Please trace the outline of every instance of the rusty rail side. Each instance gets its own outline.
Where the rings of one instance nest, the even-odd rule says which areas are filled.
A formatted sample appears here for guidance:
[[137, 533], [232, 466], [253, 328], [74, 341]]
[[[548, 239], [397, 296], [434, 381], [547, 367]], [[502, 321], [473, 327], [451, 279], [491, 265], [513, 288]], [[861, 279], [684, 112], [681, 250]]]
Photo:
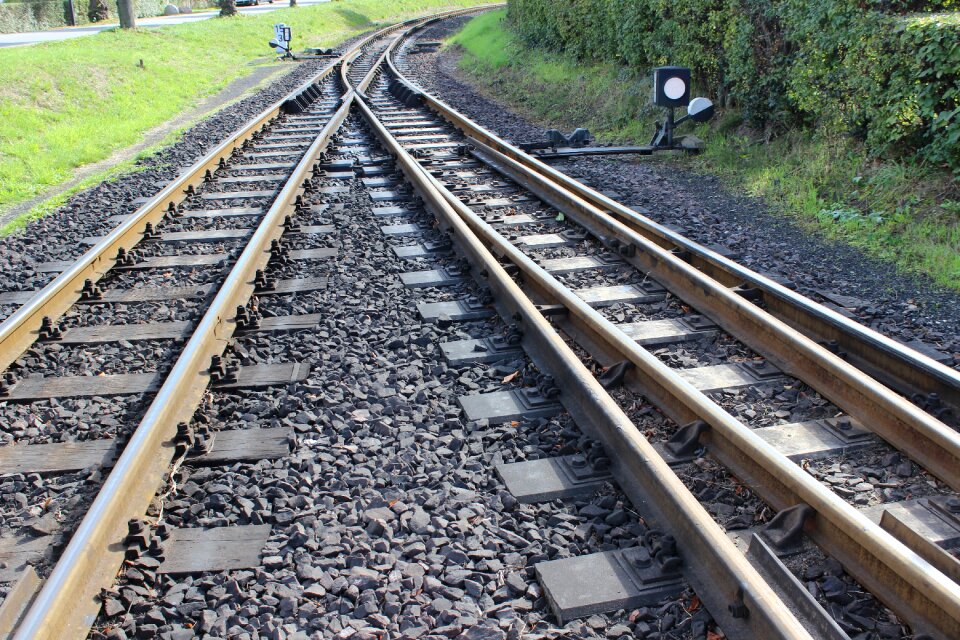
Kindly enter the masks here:
[[[437, 181], [403, 150], [361, 98], [356, 103], [371, 126], [430, 209], [449, 230], [471, 264], [475, 274], [485, 274], [482, 279], [495, 293], [501, 315], [505, 318], [522, 317], [524, 347], [541, 369], [552, 373], [562, 389], [561, 400], [579, 424], [604, 443], [614, 462], [612, 471], [623, 489], [642, 511], [654, 513], [680, 541], [686, 561], [685, 572], [710, 611], [730, 637], [782, 638], [810, 638], [808, 633], [753, 568], [577, 357], [474, 233]], [[742, 598], [751, 614], [744, 618], [734, 617], [728, 607]]]

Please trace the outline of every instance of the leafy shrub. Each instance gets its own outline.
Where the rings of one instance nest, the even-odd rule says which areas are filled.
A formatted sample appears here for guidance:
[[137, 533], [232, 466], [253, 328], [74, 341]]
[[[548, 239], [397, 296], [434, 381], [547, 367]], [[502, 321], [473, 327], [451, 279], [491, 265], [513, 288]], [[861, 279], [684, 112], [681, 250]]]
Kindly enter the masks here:
[[[12, 33], [44, 30], [67, 25], [65, 0], [44, 0], [25, 2], [4, 2], [0, 0], [0, 33]], [[165, 0], [134, 0], [137, 18], [159, 16], [169, 2]], [[77, 24], [86, 24], [90, 22], [88, 0], [73, 0]], [[116, 19], [117, 9], [115, 0], [102, 0], [107, 10], [106, 19]], [[172, 2], [179, 6], [183, 2]]]
[[515, 32], [531, 43], [561, 49], [584, 59], [612, 59], [642, 71], [665, 64], [690, 66], [699, 88], [722, 104], [739, 106], [754, 125], [764, 127], [769, 134], [794, 126], [814, 126], [861, 137], [876, 154], [907, 155], [948, 167], [960, 174], [960, 13], [960, 0], [688, 0], [681, 3], [665, 0], [509, 0], [509, 15]]
[[63, 26], [66, 24], [64, 3], [55, 0], [51, 2], [16, 2], [0, 3], [0, 33], [10, 33], [40, 30]]

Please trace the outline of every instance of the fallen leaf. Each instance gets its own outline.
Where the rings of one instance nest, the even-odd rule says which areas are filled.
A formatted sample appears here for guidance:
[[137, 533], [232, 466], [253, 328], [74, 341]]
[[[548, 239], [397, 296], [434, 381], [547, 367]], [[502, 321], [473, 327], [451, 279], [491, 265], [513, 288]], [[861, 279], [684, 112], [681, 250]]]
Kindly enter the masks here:
[[519, 375], [519, 371], [515, 371], [515, 372], [504, 377], [502, 381], [502, 384], [506, 384], [512, 381]]
[[700, 608], [701, 604], [699, 597], [696, 595], [694, 595], [690, 602], [689, 606], [684, 608], [686, 612], [691, 613], [695, 611]]
[[514, 427], [515, 427], [519, 426], [519, 422], [517, 421], [511, 421], [510, 425]]

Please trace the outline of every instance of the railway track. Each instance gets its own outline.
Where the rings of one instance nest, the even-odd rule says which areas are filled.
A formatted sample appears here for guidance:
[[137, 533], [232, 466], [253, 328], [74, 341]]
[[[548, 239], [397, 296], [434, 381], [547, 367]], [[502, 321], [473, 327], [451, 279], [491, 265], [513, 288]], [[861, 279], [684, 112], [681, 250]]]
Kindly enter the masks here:
[[[8, 404], [121, 395], [139, 399], [126, 412], [137, 426], [127, 438], [121, 428], [65, 450], [39, 436], [2, 451], [23, 477], [110, 469], [75, 530], [60, 538], [34, 521], [26, 555], [8, 548], [8, 556], [37, 566], [45, 578], [39, 592], [29, 570], [3, 602], [20, 638], [107, 635], [124, 614], [146, 638], [188, 603], [179, 576], [254, 570], [313, 582], [309, 598], [335, 595], [371, 616], [397, 599], [373, 594], [394, 527], [424, 532], [441, 520], [398, 508], [400, 479], [415, 475], [402, 451], [420, 445], [405, 421], [381, 421], [379, 414], [398, 392], [418, 403], [437, 385], [409, 381], [435, 331], [461, 337], [435, 346], [453, 371], [532, 359], [535, 365], [505, 376], [492, 394], [465, 394], [459, 400], [469, 423], [491, 424], [566, 413], [585, 435], [555, 446], [565, 456], [533, 459], [568, 481], [519, 498], [524, 502], [587, 494], [615, 481], [649, 526], [622, 548], [580, 558], [562, 556], [535, 565], [541, 586], [525, 593], [549, 602], [560, 619], [657, 602], [689, 584], [727, 637], [787, 638], [844, 637], [831, 616], [793, 590], [775, 552], [811, 540], [915, 631], [946, 638], [960, 635], [956, 560], [910, 526], [919, 509], [941, 509], [943, 527], [925, 533], [946, 535], [960, 447], [949, 410], [957, 405], [958, 375], [589, 190], [498, 139], [403, 78], [393, 57], [426, 22], [388, 28], [360, 42], [322, 73], [207, 156], [72, 265], [45, 265], [62, 273], [0, 326], [3, 365], [23, 372], [56, 369], [57, 378], [11, 377], [4, 388]], [[945, 483], [938, 495], [866, 514], [794, 463], [878, 443], [878, 436]], [[750, 561], [685, 485], [678, 470], [705, 450], [780, 515], [750, 540]], [[825, 400], [818, 418], [763, 434], [730, 413], [723, 392], [798, 383]], [[412, 265], [398, 278], [431, 328], [423, 345], [380, 333], [405, 331], [372, 300], [351, 300], [327, 289], [331, 263], [344, 265], [336, 275], [362, 298], [375, 264]], [[373, 402], [359, 388], [348, 391], [367, 405], [339, 415], [337, 393], [312, 383], [311, 367], [345, 371], [331, 379], [344, 384], [360, 365], [393, 369], [369, 335], [376, 334], [379, 349], [410, 353], [404, 375], [384, 373]], [[342, 522], [362, 521], [374, 555], [359, 560], [327, 534], [319, 544], [299, 519], [322, 520], [356, 498], [357, 487], [376, 488], [366, 511], [336, 516]], [[733, 361], [682, 370], [651, 352], [656, 345], [693, 345], [724, 335]], [[679, 425], [666, 444], [647, 441], [619, 393], [641, 395]], [[386, 477], [352, 478], [350, 465], [323, 470], [328, 496], [303, 469], [330, 464], [331, 446], [363, 461], [384, 455]], [[63, 357], [64, 350], [122, 341], [165, 345], [129, 365], [110, 353]], [[230, 619], [191, 620], [190, 627], [222, 635], [243, 632], [259, 612], [245, 605]], [[429, 605], [437, 626], [449, 618], [442, 602], [467, 592], [480, 600], [488, 590], [478, 577], [476, 594], [461, 576]], [[307, 560], [315, 554], [348, 556], [343, 580], [325, 581]], [[349, 323], [330, 353], [306, 361], [304, 343]], [[501, 464], [497, 473], [515, 494], [541, 470]], [[116, 305], [151, 304], [139, 319], [156, 313], [157, 300], [169, 300], [168, 322], [122, 323], [136, 314]], [[245, 599], [236, 579], [204, 585], [206, 600]], [[502, 574], [478, 540], [470, 576]], [[483, 525], [477, 501], [451, 499], [468, 527]], [[253, 589], [269, 610], [297, 614], [277, 591]], [[433, 457], [454, 457], [467, 436], [448, 435]], [[238, 488], [241, 477], [258, 473], [265, 491]], [[621, 582], [602, 598], [601, 567]], [[435, 416], [455, 435], [462, 424], [447, 411]], [[378, 235], [392, 242], [390, 261], [377, 257]], [[311, 402], [293, 402], [289, 389], [306, 384]], [[931, 409], [928, 413], [870, 376], [882, 371], [882, 382]], [[260, 612], [257, 624], [273, 634], [282, 628]], [[402, 575], [427, 590], [422, 570]], [[343, 622], [330, 620], [323, 633], [343, 633]], [[277, 408], [290, 403], [292, 419], [277, 420]], [[660, 305], [661, 316], [650, 320], [642, 305]], [[338, 317], [337, 305], [357, 310], [357, 316]], [[42, 348], [20, 355], [39, 338]]]
[[[862, 584], [919, 631], [946, 637], [956, 636], [957, 561], [935, 543], [948, 543], [949, 536], [931, 541], [910, 533], [918, 521], [901, 522], [903, 504], [874, 511], [872, 520], [807, 474], [789, 458], [819, 455], [827, 439], [816, 435], [798, 449], [795, 441], [810, 425], [791, 425], [796, 432], [765, 438], [729, 414], [711, 393], [790, 375], [835, 404], [838, 419], [813, 428], [841, 433], [832, 451], [843, 451], [844, 431], [870, 430], [956, 490], [956, 454], [960, 450], [952, 410], [960, 383], [957, 372], [877, 334], [704, 247], [691, 242], [561, 175], [486, 131], [405, 79], [389, 55], [375, 90], [368, 91], [371, 114], [380, 120], [382, 141], [417, 158], [452, 215], [441, 223], [456, 231], [452, 235], [509, 318], [522, 318], [524, 342], [528, 326], [540, 324], [527, 352], [553, 376], [567, 409], [585, 402], [577, 380], [568, 391], [561, 382], [573, 373], [559, 358], [544, 320], [549, 316], [566, 337], [606, 368], [606, 385], [628, 384], [684, 427], [671, 438], [663, 453], [675, 462], [702, 446], [780, 513], [773, 523], [773, 541], [784, 546], [802, 530]], [[619, 462], [616, 453], [633, 444], [596, 404], [577, 423], [602, 441], [620, 486], [645, 485], [632, 495], [637, 503], [659, 504], [659, 515], [666, 518], [693, 557], [706, 557], [711, 543], [693, 543], [695, 527], [669, 516], [677, 504], [650, 496], [661, 470], [638, 473], [635, 461]], [[689, 340], [717, 328], [727, 332], [764, 359], [677, 371], [652, 355], [640, 345]], [[619, 302], [659, 302], [668, 292], [696, 311], [676, 319], [617, 325], [597, 308]], [[636, 267], [634, 282], [587, 287], [570, 273], [603, 270], [620, 261]], [[464, 235], [507, 262], [529, 299], [540, 304], [539, 315], [510, 298], [506, 271], [495, 269], [476, 246], [470, 249]], [[469, 172], [445, 171], [433, 156], [452, 151], [478, 159], [484, 166]], [[442, 268], [411, 274], [411, 281], [439, 283], [453, 279], [449, 270]], [[706, 602], [708, 586], [722, 584], [717, 575], [697, 576], [697, 567], [689, 567], [699, 594]], [[529, 191], [553, 209], [534, 203], [531, 216], [510, 189]], [[581, 251], [559, 258], [545, 257], [542, 247], [573, 244]], [[956, 497], [932, 498], [933, 511], [950, 512]], [[472, 399], [464, 408], [478, 418], [492, 409]], [[578, 232], [549, 223], [564, 218], [577, 222]], [[898, 394], [868, 374], [877, 372]], [[575, 244], [588, 234], [594, 241], [585, 246]], [[735, 593], [726, 592], [727, 604], [736, 602]], [[710, 612], [722, 611], [722, 603], [714, 602]], [[524, 225], [541, 233], [523, 234]], [[487, 189], [487, 200], [475, 197]], [[900, 394], [913, 394], [913, 403]]]
[[[337, 255], [319, 239], [332, 230], [328, 224], [304, 225], [303, 195], [324, 172], [314, 167], [349, 113], [353, 95], [339, 73], [346, 59], [358, 59], [410, 22], [389, 26], [361, 40], [311, 80], [256, 117], [180, 175], [105, 237], [88, 239], [93, 246], [76, 261], [43, 263], [38, 271], [58, 274], [43, 290], [2, 293], [1, 304], [21, 306], [0, 325], [0, 359], [6, 370], [1, 396], [9, 403], [31, 403], [78, 398], [132, 397], [124, 417], [140, 422], [132, 433], [121, 428], [105, 429], [99, 442], [82, 441], [63, 450], [40, 439], [4, 449], [5, 472], [64, 473], [95, 466], [110, 470], [82, 515], [74, 512], [76, 530], [64, 532], [54, 516], [25, 528], [39, 538], [8, 530], [3, 556], [7, 580], [17, 580], [4, 602], [4, 632], [23, 638], [84, 636], [101, 608], [100, 590], [109, 586], [129, 549], [122, 543], [135, 535], [131, 521], [141, 518], [166, 477], [181, 463], [199, 437], [188, 425], [209, 384], [248, 389], [303, 380], [307, 369], [292, 362], [239, 367], [223, 356], [235, 331], [289, 331], [313, 325], [311, 315], [274, 316], [261, 323], [256, 306], [259, 299], [324, 289], [327, 277], [317, 274], [316, 263]], [[160, 358], [122, 358], [102, 345], [130, 345], [130, 341], [159, 341], [166, 344], [152, 353]], [[306, 278], [277, 279], [277, 264], [301, 262], [314, 265]], [[41, 354], [20, 355], [36, 342], [53, 344]], [[33, 565], [50, 570], [41, 587]], [[159, 311], [172, 322], [144, 323]], [[71, 504], [78, 511], [85, 500], [77, 494]], [[286, 250], [287, 242], [303, 244], [309, 248]]]

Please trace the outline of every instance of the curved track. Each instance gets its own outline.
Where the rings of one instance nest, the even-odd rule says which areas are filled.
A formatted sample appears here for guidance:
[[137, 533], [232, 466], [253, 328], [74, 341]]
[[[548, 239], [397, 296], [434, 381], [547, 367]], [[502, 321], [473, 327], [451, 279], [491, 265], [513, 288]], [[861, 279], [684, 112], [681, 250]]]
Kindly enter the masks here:
[[[116, 434], [119, 445], [108, 453], [110, 471], [18, 623], [16, 638], [80, 637], [90, 628], [123, 560], [146, 552], [149, 525], [130, 523], [161, 507], [177, 470], [204, 438], [194, 415], [204, 399], [219, 388], [282, 385], [275, 377], [257, 382], [227, 356], [236, 332], [284, 331], [284, 322], [303, 330], [306, 319], [260, 318], [258, 298], [324, 286], [323, 268], [289, 268], [300, 260], [329, 259], [337, 254], [303, 239], [327, 233], [325, 206], [307, 204], [318, 193], [337, 193], [328, 181], [361, 172], [371, 197], [394, 197], [371, 189], [403, 175], [436, 222], [433, 230], [391, 224], [384, 232], [423, 235], [422, 244], [401, 246], [396, 255], [415, 256], [422, 269], [404, 275], [404, 283], [440, 294], [442, 324], [489, 315], [493, 310], [504, 320], [503, 335], [475, 339], [467, 358], [525, 351], [543, 375], [537, 385], [511, 388], [527, 397], [529, 414], [557, 400], [587, 436], [576, 465], [616, 482], [655, 531], [636, 543], [660, 574], [681, 574], [728, 637], [785, 638], [844, 637], [827, 615], [757, 570], [679, 477], [676, 469], [705, 450], [779, 514], [750, 544], [788, 547], [810, 539], [916, 631], [942, 638], [960, 637], [960, 592], [957, 560], [903, 524], [893, 510], [868, 516], [795, 464], [803, 456], [730, 414], [723, 392], [773, 384], [805, 385], [834, 416], [816, 421], [822, 450], [804, 455], [828, 455], [857, 445], [850, 433], [868, 430], [949, 486], [931, 500], [948, 503], [960, 487], [960, 441], [953, 412], [960, 404], [960, 375], [612, 201], [496, 137], [404, 78], [394, 57], [434, 18], [391, 26], [359, 42], [313, 80], [248, 124], [131, 216], [74, 264], [48, 266], [61, 273], [0, 326], [0, 364], [21, 374], [3, 383], [8, 402], [81, 395], [110, 395], [114, 384], [143, 401], [135, 429]], [[116, 367], [100, 385], [67, 376], [51, 387], [37, 382], [22, 352], [35, 342], [89, 345], [126, 340], [178, 339], [180, 343], [144, 369]], [[146, 329], [74, 318], [77, 308], [155, 300], [157, 286], [182, 267], [189, 270], [174, 281], [201, 294], [168, 326]], [[652, 348], [722, 335], [736, 358], [720, 366], [679, 368], [653, 354]], [[663, 442], [648, 441], [617, 397], [620, 386], [635, 391], [679, 425]], [[360, 116], [400, 174], [379, 161], [331, 160], [328, 151], [369, 144], [343, 135], [342, 123]], [[481, 286], [478, 295], [462, 302], [439, 291], [471, 281]], [[640, 308], [647, 303], [670, 309], [652, 320]], [[562, 605], [546, 581], [546, 596], [562, 618]], [[213, 253], [205, 248], [238, 241], [240, 246]], [[462, 264], [447, 256], [445, 240], [453, 243]], [[411, 211], [385, 207], [384, 217], [407, 215]], [[157, 248], [173, 244], [184, 249], [172, 255]], [[28, 442], [6, 450], [13, 461]], [[200, 277], [215, 265], [221, 269], [212, 280]], [[468, 420], [476, 396], [463, 400]], [[290, 271], [310, 277], [281, 281]], [[626, 308], [634, 323], [616, 316]]]
[[[622, 326], [603, 316], [593, 292], [561, 281], [564, 270], [603, 270], [605, 262], [623, 261], [637, 269], [639, 289], [655, 296], [664, 289], [691, 307], [698, 316], [686, 320], [687, 328], [714, 324], [766, 359], [752, 363], [757, 379], [785, 373], [807, 384], [847, 415], [840, 422], [871, 430], [956, 490], [960, 440], [951, 411], [927, 400], [938, 397], [955, 407], [960, 381], [958, 373], [833, 312], [788, 289], [662, 227], [561, 174], [485, 130], [403, 77], [392, 58], [400, 40], [392, 46], [376, 83], [361, 106], [385, 144], [409, 161], [408, 179], [419, 172], [429, 199], [442, 214], [440, 219], [473, 268], [473, 274], [489, 288], [506, 319], [520, 318], [527, 353], [557, 380], [565, 407], [576, 415], [573, 405], [590, 407], [580, 427], [592, 430], [604, 445], [622, 487], [639, 486], [633, 497], [651, 505], [688, 547], [686, 557], [716, 557], [709, 565], [726, 567], [725, 577], [690, 562], [689, 574], [703, 600], [728, 632], [741, 622], [723, 614], [724, 605], [735, 602], [738, 585], [749, 584], [743, 576], [732, 577], [736, 561], [716, 538], [710, 540], [701, 513], [679, 509], [677, 494], [664, 490], [666, 474], [649, 450], [596, 399], [597, 393], [556, 342], [561, 336], [591, 354], [595, 361], [619, 374], [617, 381], [634, 387], [685, 428], [674, 434], [666, 453], [690, 452], [701, 445], [783, 515], [776, 523], [790, 520], [916, 630], [950, 638], [960, 633], [960, 589], [950, 576], [956, 577], [956, 561], [933, 544], [897, 533], [892, 512], [881, 527], [821, 484], [743, 422], [733, 417], [709, 393], [717, 382], [671, 368], [643, 348], [637, 334], [654, 327]], [[594, 252], [613, 251], [617, 258], [599, 255], [547, 261], [538, 249], [541, 237], [522, 240], [522, 224], [543, 227], [544, 220], [509, 220], [511, 202], [505, 202], [506, 217], [477, 202], [475, 184], [505, 177], [550, 205], [588, 234]], [[485, 166], [468, 178], [444, 169], [442, 158], [451, 153], [476, 157]], [[509, 264], [511, 274], [492, 261], [491, 253]], [[515, 286], [519, 284], [527, 300], [523, 309]], [[756, 638], [786, 627], [772, 624]], [[709, 591], [719, 588], [718, 603]], [[897, 392], [914, 394], [911, 402]]]

